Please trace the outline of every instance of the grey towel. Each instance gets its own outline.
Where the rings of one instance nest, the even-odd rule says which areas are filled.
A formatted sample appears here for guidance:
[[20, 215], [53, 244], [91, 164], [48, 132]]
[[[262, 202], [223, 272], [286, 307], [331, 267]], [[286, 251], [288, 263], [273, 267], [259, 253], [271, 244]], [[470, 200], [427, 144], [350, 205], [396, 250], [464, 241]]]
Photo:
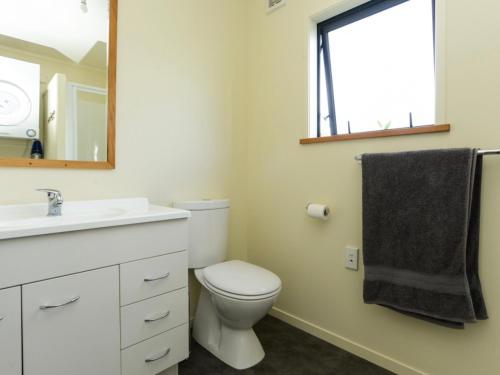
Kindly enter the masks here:
[[478, 274], [479, 227], [482, 159], [474, 149], [449, 149], [383, 154], [364, 154], [362, 159], [363, 171], [363, 250], [365, 270], [364, 289], [364, 303], [382, 305], [417, 317], [458, 328], [463, 328], [464, 323], [488, 319]]

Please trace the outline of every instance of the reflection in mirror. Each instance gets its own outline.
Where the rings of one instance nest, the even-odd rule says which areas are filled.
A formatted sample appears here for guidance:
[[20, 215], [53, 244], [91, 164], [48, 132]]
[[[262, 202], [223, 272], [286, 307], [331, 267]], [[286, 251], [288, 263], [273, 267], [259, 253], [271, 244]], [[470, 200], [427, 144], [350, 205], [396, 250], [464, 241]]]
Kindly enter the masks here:
[[0, 158], [42, 158], [52, 160], [107, 161], [108, 73], [108, 60], [109, 0], [2, 0], [0, 15]]

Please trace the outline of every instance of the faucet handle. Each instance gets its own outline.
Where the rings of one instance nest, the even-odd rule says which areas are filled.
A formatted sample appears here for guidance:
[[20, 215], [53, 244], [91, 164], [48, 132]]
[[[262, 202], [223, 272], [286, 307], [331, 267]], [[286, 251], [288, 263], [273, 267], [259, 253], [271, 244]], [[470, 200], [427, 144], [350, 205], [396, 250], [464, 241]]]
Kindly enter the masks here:
[[62, 192], [56, 189], [48, 188], [43, 188], [39, 189], [36, 189], [36, 191], [47, 193], [47, 194], [50, 199], [54, 199], [55, 198], [60, 202], [64, 201], [63, 200]]

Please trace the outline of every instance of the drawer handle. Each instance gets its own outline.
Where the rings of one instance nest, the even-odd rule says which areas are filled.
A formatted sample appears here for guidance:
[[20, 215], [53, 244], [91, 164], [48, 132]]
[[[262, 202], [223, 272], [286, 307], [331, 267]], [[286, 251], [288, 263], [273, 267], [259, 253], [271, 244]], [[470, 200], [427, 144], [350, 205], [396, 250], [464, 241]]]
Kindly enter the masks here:
[[170, 315], [170, 310], [166, 312], [155, 318], [146, 318], [145, 321], [147, 323], [155, 322], [166, 318]]
[[168, 278], [170, 276], [170, 272], [168, 272], [166, 274], [156, 277], [150, 278], [146, 278], [145, 277], [144, 282], [152, 282], [157, 281]]
[[148, 358], [144, 361], [147, 363], [150, 363], [155, 362], [165, 357], [170, 353], [171, 349], [172, 348], [168, 348], [161, 354], [154, 357]]
[[52, 305], [44, 305], [40, 306], [40, 309], [43, 310], [52, 309], [66, 306], [73, 303], [77, 302], [80, 298], [80, 296], [77, 296], [67, 301], [60, 304]]

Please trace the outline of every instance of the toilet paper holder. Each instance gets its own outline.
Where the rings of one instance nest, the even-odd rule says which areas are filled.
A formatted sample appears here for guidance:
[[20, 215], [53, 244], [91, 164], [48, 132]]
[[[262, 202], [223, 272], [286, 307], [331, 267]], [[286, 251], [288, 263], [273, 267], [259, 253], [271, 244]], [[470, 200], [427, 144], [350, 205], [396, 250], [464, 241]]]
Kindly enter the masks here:
[[330, 214], [330, 210], [329, 206], [322, 204], [309, 202], [306, 206], [306, 211], [309, 216], [315, 218], [326, 220], [328, 219]]

